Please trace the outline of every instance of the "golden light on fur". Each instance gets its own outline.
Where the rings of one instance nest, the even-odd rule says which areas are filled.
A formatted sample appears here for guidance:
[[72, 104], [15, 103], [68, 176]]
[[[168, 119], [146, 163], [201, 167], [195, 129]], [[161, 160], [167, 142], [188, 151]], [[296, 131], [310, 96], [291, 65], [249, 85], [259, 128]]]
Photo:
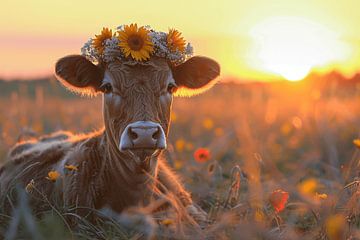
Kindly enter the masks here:
[[100, 35], [95, 35], [95, 39], [93, 41], [93, 45], [96, 50], [97, 50], [99, 54], [102, 54], [104, 50], [104, 46], [103, 44], [105, 40], [110, 39], [112, 38], [113, 34], [112, 35], [112, 30], [104, 27]]
[[175, 97], [190, 97], [194, 96], [199, 95], [207, 91], [213, 87], [214, 85], [218, 83], [219, 82], [215, 80], [210, 82], [204, 86], [200, 88], [188, 88], [183, 86], [179, 87], [175, 93], [174, 94]]
[[169, 49], [173, 52], [177, 51], [184, 52], [185, 48], [185, 41], [182, 36], [181, 38], [181, 33], [178, 31], [174, 29], [169, 29], [169, 32], [167, 36], [167, 44]]
[[150, 54], [154, 51], [154, 47], [149, 35], [149, 31], [144, 27], [138, 28], [137, 24], [132, 24], [130, 25], [125, 25], [123, 30], [118, 32], [119, 36], [118, 37], [120, 41], [119, 45], [124, 53], [126, 57], [131, 56], [134, 60], [141, 61], [146, 60], [150, 58]]

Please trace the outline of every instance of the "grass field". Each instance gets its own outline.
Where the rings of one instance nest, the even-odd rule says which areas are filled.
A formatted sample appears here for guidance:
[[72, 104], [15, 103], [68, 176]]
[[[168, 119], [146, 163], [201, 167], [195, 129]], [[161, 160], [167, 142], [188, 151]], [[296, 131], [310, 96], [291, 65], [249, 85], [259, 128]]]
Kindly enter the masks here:
[[[83, 220], [77, 228], [68, 229], [65, 218], [66, 212], [55, 208], [40, 219], [28, 208], [25, 191], [18, 191], [21, 204], [13, 206], [13, 216], [3, 215], [0, 208], [0, 219], [3, 224], [0, 228], [0, 234], [10, 239], [127, 239], [189, 238], [193, 239], [360, 239], [359, 190], [359, 150], [353, 141], [359, 137], [360, 115], [360, 89], [355, 86], [322, 86], [298, 83], [249, 84], [219, 84], [203, 95], [190, 98], [175, 98], [173, 107], [172, 124], [169, 137], [168, 160], [182, 178], [186, 187], [192, 194], [195, 201], [208, 213], [209, 223], [202, 229], [169, 219], [158, 221], [140, 210], [120, 218], [107, 215], [107, 219], [95, 225]], [[6, 97], [0, 97], [0, 163], [5, 158], [7, 150], [18, 140], [62, 129], [77, 132], [89, 132], [102, 127], [101, 97], [91, 99], [76, 97], [72, 98], [48, 95], [45, 88], [37, 88], [33, 96], [28, 96], [25, 89], [14, 91]], [[210, 158], [202, 162], [194, 158], [194, 152], [201, 147], [210, 151]]]

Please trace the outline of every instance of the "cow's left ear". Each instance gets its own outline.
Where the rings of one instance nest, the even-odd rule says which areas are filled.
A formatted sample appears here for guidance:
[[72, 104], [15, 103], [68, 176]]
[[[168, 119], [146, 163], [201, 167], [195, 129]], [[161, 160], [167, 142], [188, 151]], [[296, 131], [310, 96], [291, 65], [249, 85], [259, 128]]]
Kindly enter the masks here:
[[74, 92], [79, 93], [85, 95], [94, 95], [100, 92], [99, 88], [103, 79], [104, 75], [104, 70], [100, 65], [95, 65], [88, 60], [84, 56], [78, 55], [70, 55], [62, 58], [58, 60], [55, 67], [55, 71], [57, 79], [67, 88]]
[[220, 65], [215, 61], [209, 58], [200, 56], [196, 56], [189, 59], [185, 62], [177, 66], [172, 69], [173, 77], [175, 81], [179, 88], [175, 94], [175, 96], [190, 96], [202, 93], [212, 87], [216, 83], [216, 79], [220, 74]]

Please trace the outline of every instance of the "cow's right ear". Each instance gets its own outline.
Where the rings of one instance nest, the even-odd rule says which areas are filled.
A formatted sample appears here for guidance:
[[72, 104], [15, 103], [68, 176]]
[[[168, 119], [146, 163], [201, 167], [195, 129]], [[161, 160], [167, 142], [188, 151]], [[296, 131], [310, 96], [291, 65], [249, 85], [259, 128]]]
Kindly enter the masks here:
[[99, 92], [99, 88], [103, 79], [104, 75], [104, 70], [102, 67], [95, 65], [83, 56], [79, 55], [69, 55], [58, 60], [55, 67], [55, 71], [57, 79], [66, 87], [72, 91], [82, 94], [87, 95], [94, 95]]

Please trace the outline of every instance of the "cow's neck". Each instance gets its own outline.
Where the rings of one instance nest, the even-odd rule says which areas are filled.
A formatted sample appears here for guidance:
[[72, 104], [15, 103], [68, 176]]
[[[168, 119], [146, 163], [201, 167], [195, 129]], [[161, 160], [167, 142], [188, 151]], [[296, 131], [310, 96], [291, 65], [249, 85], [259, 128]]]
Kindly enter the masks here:
[[153, 182], [156, 177], [156, 168], [157, 160], [158, 156], [153, 156], [145, 161], [141, 161], [138, 157], [130, 153], [131, 152], [126, 153], [120, 152], [118, 148], [118, 144], [115, 143], [109, 133], [105, 130], [103, 139], [105, 148], [104, 149], [104, 156], [106, 156], [106, 162], [104, 166], [104, 172], [107, 176], [106, 177], [111, 184], [119, 183], [123, 187], [131, 189], [143, 188]]

